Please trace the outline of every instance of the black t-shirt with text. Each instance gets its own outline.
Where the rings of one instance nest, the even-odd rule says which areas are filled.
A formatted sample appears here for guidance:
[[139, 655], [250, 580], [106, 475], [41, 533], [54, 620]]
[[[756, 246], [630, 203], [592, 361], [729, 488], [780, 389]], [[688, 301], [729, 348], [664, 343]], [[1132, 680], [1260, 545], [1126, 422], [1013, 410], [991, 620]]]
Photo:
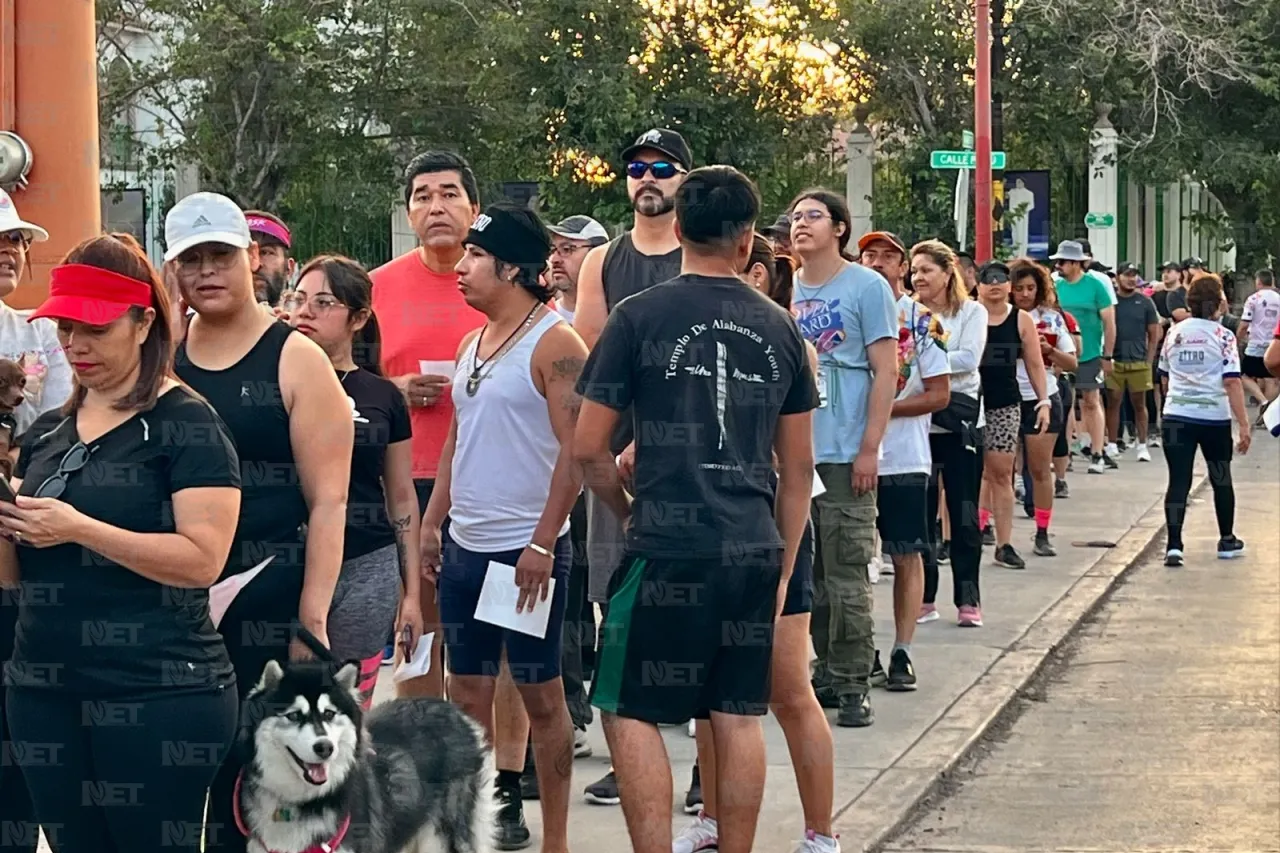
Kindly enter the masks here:
[[[5, 665], [5, 684], [10, 687], [66, 690], [81, 695], [146, 695], [218, 688], [234, 684], [234, 673], [222, 639], [210, 620], [207, 589], [171, 587], [149, 579], [79, 545], [68, 543], [44, 548], [17, 546], [22, 598], [12, 659]], [[137, 533], [175, 533], [173, 495], [185, 489], [208, 487], [241, 487], [238, 455], [225, 425], [209, 405], [180, 386], [161, 395], [152, 409], [135, 415], [88, 444], [91, 454], [86, 466], [67, 475], [61, 500], [98, 521]], [[57, 471], [67, 452], [80, 441], [74, 419], [55, 410], [42, 415], [27, 432], [14, 476], [23, 479], [18, 494], [30, 496]]]
[[578, 388], [583, 397], [621, 412], [633, 405], [636, 449], [633, 514], [627, 545], [637, 555], [658, 558], [730, 558], [783, 546], [773, 518], [772, 451], [779, 416], [806, 412], [818, 406], [818, 393], [798, 327], [790, 315], [767, 297], [736, 279], [683, 275], [619, 302], [586, 363]]
[[344, 549], [344, 561], [367, 554], [395, 543], [395, 536], [387, 515], [383, 481], [388, 445], [411, 440], [410, 415], [402, 394], [389, 380], [361, 368], [340, 375], [354, 419], [355, 435], [347, 504], [348, 510]]

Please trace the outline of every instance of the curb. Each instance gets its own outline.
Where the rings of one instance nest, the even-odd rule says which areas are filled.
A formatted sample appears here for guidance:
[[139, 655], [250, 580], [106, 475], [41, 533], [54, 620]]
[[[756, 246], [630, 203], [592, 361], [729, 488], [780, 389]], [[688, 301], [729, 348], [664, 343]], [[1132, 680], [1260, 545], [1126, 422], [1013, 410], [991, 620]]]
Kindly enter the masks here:
[[[878, 851], [903, 828], [923, 801], [934, 793], [963, 757], [976, 745], [1006, 708], [1028, 687], [1049, 657], [1104, 600], [1123, 577], [1138, 564], [1165, 529], [1162, 497], [1109, 549], [947, 708], [917, 741], [853, 800], [837, 808], [833, 816], [833, 833], [847, 840], [842, 846], [846, 853]], [[1189, 497], [1195, 496], [1208, 482], [1203, 474], [1194, 481]]]

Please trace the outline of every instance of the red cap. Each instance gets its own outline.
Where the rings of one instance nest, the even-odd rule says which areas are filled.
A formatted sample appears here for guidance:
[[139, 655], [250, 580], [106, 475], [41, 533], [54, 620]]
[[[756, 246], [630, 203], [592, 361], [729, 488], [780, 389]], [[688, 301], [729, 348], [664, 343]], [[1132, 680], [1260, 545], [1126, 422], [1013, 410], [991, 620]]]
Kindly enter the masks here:
[[65, 319], [97, 326], [109, 324], [125, 314], [132, 307], [150, 307], [152, 303], [152, 284], [97, 267], [78, 264], [64, 264], [54, 268], [51, 273], [49, 297], [28, 317], [28, 322], [41, 318]]

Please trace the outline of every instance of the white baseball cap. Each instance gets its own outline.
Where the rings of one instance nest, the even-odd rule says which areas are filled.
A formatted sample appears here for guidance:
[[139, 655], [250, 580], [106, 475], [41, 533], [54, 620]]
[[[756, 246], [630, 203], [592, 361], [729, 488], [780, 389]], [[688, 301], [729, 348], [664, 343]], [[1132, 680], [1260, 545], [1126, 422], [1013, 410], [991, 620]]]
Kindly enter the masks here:
[[243, 249], [248, 247], [252, 240], [244, 212], [231, 199], [219, 194], [207, 192], [197, 192], [185, 197], [172, 207], [166, 216], [165, 229], [166, 251], [163, 258], [167, 263], [192, 247], [207, 243], [221, 243]]
[[47, 231], [39, 226], [23, 220], [19, 215], [11, 197], [4, 190], [0, 188], [0, 232], [7, 232], [16, 230], [26, 232], [32, 242], [43, 242], [48, 240], [49, 236]]

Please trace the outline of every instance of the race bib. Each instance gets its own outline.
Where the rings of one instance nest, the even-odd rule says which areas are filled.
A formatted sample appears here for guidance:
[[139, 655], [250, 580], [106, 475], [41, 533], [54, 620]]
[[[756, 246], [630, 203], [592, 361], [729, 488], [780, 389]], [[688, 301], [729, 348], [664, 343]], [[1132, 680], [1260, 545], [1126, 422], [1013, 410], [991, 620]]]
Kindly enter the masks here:
[[826, 408], [828, 404], [827, 373], [827, 368], [820, 367], [816, 376], [816, 382], [818, 391], [819, 403], [819, 408]]

